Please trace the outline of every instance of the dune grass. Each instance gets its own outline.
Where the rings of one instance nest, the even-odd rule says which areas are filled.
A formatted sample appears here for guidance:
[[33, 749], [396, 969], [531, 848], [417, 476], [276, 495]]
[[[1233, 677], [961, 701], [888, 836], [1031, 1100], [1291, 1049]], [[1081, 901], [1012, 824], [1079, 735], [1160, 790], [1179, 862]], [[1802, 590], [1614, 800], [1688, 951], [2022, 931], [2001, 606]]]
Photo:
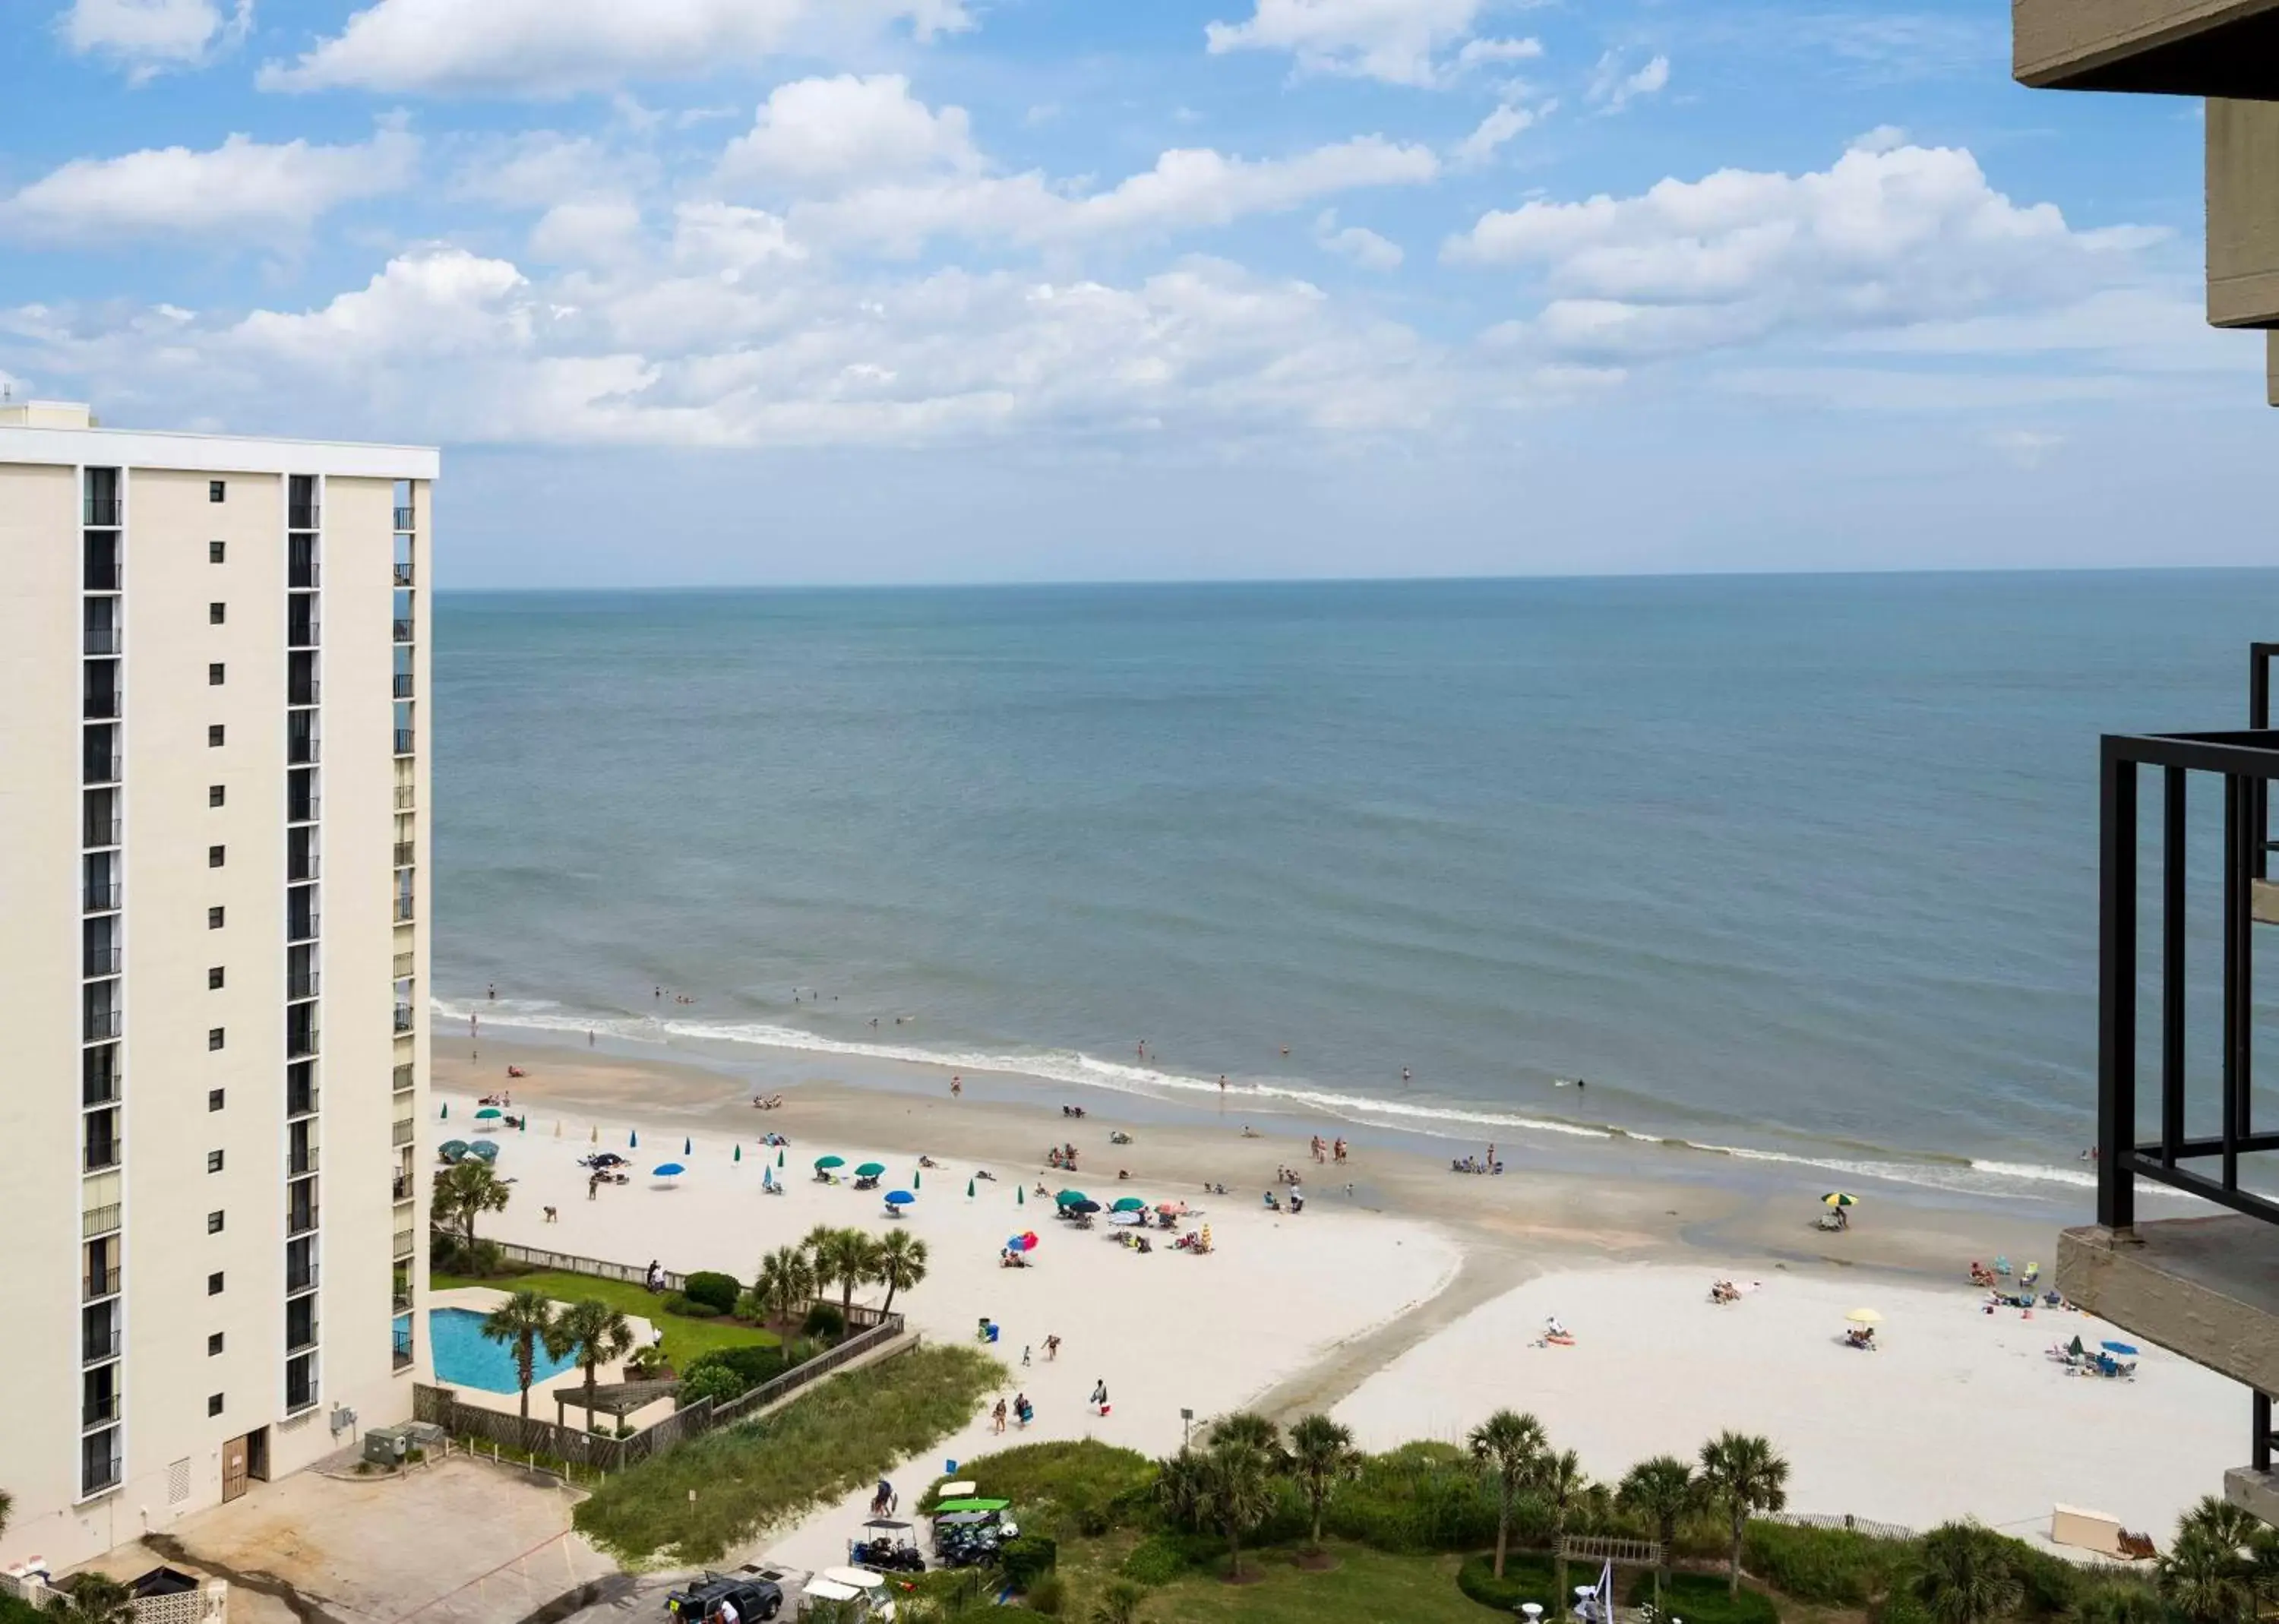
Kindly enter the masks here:
[[908, 1456], [917, 1455], [971, 1419], [982, 1398], [1006, 1379], [1003, 1366], [974, 1348], [927, 1344], [827, 1380], [767, 1417], [705, 1435], [612, 1477], [574, 1511], [578, 1531], [627, 1564], [662, 1560], [694, 1564], [717, 1560], [733, 1546], [819, 1502], [839, 1498], [877, 1479]]

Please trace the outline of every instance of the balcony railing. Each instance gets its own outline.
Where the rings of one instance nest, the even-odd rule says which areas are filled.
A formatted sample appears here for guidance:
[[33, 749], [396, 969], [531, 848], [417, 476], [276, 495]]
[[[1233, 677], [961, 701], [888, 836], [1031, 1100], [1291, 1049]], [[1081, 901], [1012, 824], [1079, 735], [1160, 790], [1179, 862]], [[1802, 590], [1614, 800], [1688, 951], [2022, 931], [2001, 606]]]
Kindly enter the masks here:
[[402, 1119], [392, 1123], [391, 1137], [392, 1147], [400, 1149], [410, 1145], [413, 1143], [416, 1132], [416, 1124], [412, 1119]]
[[300, 975], [288, 974], [287, 987], [288, 1001], [302, 1001], [318, 997], [319, 993], [320, 972], [313, 971]]
[[313, 676], [288, 680], [288, 706], [297, 708], [316, 706], [321, 702], [321, 681]]
[[123, 524], [123, 502], [117, 497], [101, 497], [88, 496], [84, 499], [84, 524], [88, 526], [101, 528], [116, 528]]
[[415, 841], [400, 841], [394, 844], [394, 867], [400, 869], [412, 866], [415, 861]]
[[393, 1016], [393, 1031], [398, 1035], [411, 1032], [414, 1027], [414, 1011], [411, 1006], [399, 1005], [395, 1007]]
[[84, 1040], [91, 1042], [113, 1039], [120, 1037], [123, 1022], [122, 1011], [116, 1008], [87, 1011], [84, 1019]]
[[399, 1092], [412, 1090], [415, 1081], [415, 1064], [408, 1062], [394, 1066], [392, 1092]]
[[411, 1346], [402, 1344], [396, 1344], [391, 1347], [391, 1367], [393, 1370], [400, 1370], [410, 1367], [414, 1362], [414, 1356]]
[[93, 785], [118, 783], [121, 778], [122, 757], [118, 751], [91, 748], [83, 753], [83, 785]]
[[393, 565], [393, 582], [398, 587], [408, 587], [413, 584], [414, 565], [409, 561], [399, 561]]
[[320, 856], [314, 853], [304, 853], [295, 857], [288, 849], [288, 883], [302, 883], [313, 882], [320, 877], [321, 867]]
[[122, 1479], [123, 1459], [115, 1431], [109, 1433], [99, 1433], [82, 1441], [81, 1498], [86, 1498], [116, 1488]]
[[103, 977], [117, 976], [121, 972], [122, 951], [114, 946], [107, 947], [88, 947], [83, 950], [83, 976], [88, 977]]
[[404, 506], [393, 508], [393, 528], [397, 532], [405, 532], [413, 530], [415, 515], [413, 507]]
[[114, 1135], [109, 1138], [87, 1141], [83, 1150], [83, 1171], [89, 1174], [106, 1171], [120, 1165], [123, 1160], [123, 1135]]
[[395, 673], [393, 677], [392, 688], [393, 697], [398, 699], [409, 699], [414, 697], [414, 677], [409, 673]]
[[288, 617], [288, 648], [314, 648], [319, 645], [321, 625], [319, 617], [314, 615], [297, 615]]
[[113, 1267], [104, 1270], [88, 1273], [82, 1276], [83, 1301], [92, 1302], [118, 1294], [120, 1289], [121, 1273], [120, 1268]]
[[117, 882], [107, 884], [92, 884], [84, 887], [84, 905], [86, 912], [99, 913], [116, 911], [120, 907], [121, 887]]
[[400, 1284], [392, 1291], [391, 1306], [393, 1314], [401, 1314], [410, 1312], [413, 1302], [413, 1292], [407, 1287]]
[[318, 1171], [320, 1158], [319, 1146], [305, 1145], [295, 1149], [288, 1149], [288, 1177], [296, 1179], [312, 1175]]
[[113, 1203], [87, 1209], [83, 1216], [83, 1238], [91, 1239], [118, 1231], [121, 1226], [121, 1205]]
[[320, 1282], [320, 1265], [313, 1260], [297, 1267], [288, 1265], [286, 1284], [287, 1295], [299, 1295], [317, 1288]]
[[398, 645], [412, 642], [414, 635], [414, 622], [408, 618], [398, 618], [392, 621], [392, 640]]
[[321, 760], [321, 739], [313, 730], [288, 735], [288, 762], [290, 766], [316, 765]]
[[394, 789], [394, 808], [400, 813], [416, 809], [416, 785], [396, 785]]
[[121, 1352], [123, 1339], [122, 1330], [115, 1325], [107, 1331], [91, 1331], [82, 1328], [82, 1366], [90, 1366], [117, 1359]]
[[319, 1051], [319, 1030], [312, 1023], [303, 1029], [288, 1030], [288, 1059], [303, 1059], [315, 1056]]
[[395, 900], [393, 918], [395, 922], [399, 923], [414, 922], [414, 900], [408, 896], [398, 896]]
[[115, 1423], [119, 1418], [124, 1395], [115, 1390], [109, 1393], [82, 1399], [81, 1418], [83, 1428], [95, 1428]]
[[296, 1236], [311, 1232], [318, 1228], [319, 1209], [317, 1204], [311, 1203], [305, 1206], [288, 1209], [287, 1232], [288, 1236]]
[[311, 502], [301, 504], [288, 503], [288, 530], [314, 530], [319, 527], [320, 504]]
[[415, 973], [416, 954], [412, 952], [398, 952], [393, 955], [393, 976], [395, 980], [411, 977]]
[[119, 655], [123, 650], [123, 636], [119, 627], [99, 625], [88, 625], [84, 630], [83, 652], [89, 655]]
[[396, 756], [411, 755], [415, 750], [416, 733], [414, 729], [394, 729], [394, 750]]
[[108, 819], [91, 817], [83, 821], [83, 846], [95, 849], [117, 846], [121, 842], [122, 821], [115, 816]]
[[414, 1252], [415, 1231], [408, 1229], [395, 1231], [393, 1237], [391, 1259], [402, 1259], [412, 1256]]
[[414, 1179], [411, 1174], [398, 1171], [392, 1176], [392, 1202], [398, 1203], [409, 1201], [412, 1197], [414, 1190]]
[[91, 551], [86, 557], [83, 576], [83, 589], [87, 592], [102, 594], [115, 593], [121, 590], [122, 570], [116, 555], [106, 557]]

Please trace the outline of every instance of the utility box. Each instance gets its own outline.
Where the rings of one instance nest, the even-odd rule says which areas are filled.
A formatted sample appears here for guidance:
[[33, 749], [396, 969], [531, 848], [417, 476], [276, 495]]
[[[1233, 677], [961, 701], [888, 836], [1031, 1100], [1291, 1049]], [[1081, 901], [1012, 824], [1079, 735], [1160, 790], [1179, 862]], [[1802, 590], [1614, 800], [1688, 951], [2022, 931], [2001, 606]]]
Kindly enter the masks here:
[[398, 1426], [369, 1429], [364, 1435], [362, 1458], [366, 1462], [390, 1467], [400, 1467], [407, 1459], [413, 1444], [408, 1426]]

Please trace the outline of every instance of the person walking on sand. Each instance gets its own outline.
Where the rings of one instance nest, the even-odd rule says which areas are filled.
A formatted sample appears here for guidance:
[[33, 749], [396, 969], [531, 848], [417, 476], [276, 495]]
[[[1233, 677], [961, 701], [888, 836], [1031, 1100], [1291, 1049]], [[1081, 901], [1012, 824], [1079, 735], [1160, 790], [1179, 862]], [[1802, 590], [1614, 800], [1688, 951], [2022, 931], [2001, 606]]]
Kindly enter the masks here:
[[1032, 1364], [1032, 1355], [1031, 1349], [1028, 1344], [1024, 1344], [1021, 1362], [1023, 1368], [1030, 1367]]
[[1088, 1401], [1097, 1413], [1106, 1413], [1109, 1405], [1108, 1390], [1103, 1379], [1098, 1379]]
[[1046, 1340], [1045, 1346], [1048, 1362], [1056, 1360], [1062, 1340], [1057, 1334], [1050, 1334]]
[[1008, 1407], [1007, 1401], [1001, 1396], [996, 1401], [992, 1413], [993, 1432], [1001, 1435], [1006, 1429]]
[[954, 1074], [949, 1090], [954, 1099], [962, 1097], [962, 1077]]

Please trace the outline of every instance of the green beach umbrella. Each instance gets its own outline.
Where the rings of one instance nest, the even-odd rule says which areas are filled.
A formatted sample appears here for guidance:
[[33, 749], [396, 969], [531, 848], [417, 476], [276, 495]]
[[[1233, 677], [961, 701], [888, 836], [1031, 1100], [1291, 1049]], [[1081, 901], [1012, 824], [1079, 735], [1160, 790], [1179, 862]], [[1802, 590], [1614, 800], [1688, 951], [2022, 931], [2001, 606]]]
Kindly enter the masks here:
[[685, 1137], [684, 1143], [684, 1155], [693, 1154], [693, 1139]]
[[631, 1131], [629, 1135], [629, 1148], [638, 1148], [638, 1136], [637, 1130]]
[[1017, 1206], [1024, 1205], [1025, 1196], [1024, 1186], [1017, 1185]]
[[922, 1186], [922, 1175], [915, 1169], [911, 1177], [911, 1184], [914, 1190]]
[[441, 1106], [441, 1120], [448, 1120], [449, 1115], [449, 1105], [447, 1101]]
[[778, 1161], [776, 1165], [779, 1168], [785, 1166], [785, 1153], [779, 1148]]
[[1114, 1212], [1124, 1212], [1145, 1211], [1146, 1202], [1140, 1198], [1128, 1196], [1117, 1199], [1111, 1204], [1110, 1210]]
[[886, 1169], [882, 1164], [875, 1161], [868, 1161], [858, 1166], [854, 1169], [857, 1177], [870, 1178], [882, 1176]]
[[740, 1144], [737, 1144], [733, 1148], [733, 1161], [740, 1163]]
[[813, 1165], [818, 1170], [831, 1170], [845, 1165], [845, 1158], [835, 1154], [829, 1154], [817, 1159]]
[[972, 1199], [976, 1193], [974, 1181], [970, 1177], [966, 1192], [969, 1199]]
[[499, 1107], [487, 1107], [478, 1110], [475, 1114], [475, 1118], [480, 1121], [495, 1120], [502, 1117], [504, 1114]]
[[526, 1133], [528, 1119], [527, 1113], [518, 1122], [518, 1130]]
[[1066, 1206], [1089, 1199], [1085, 1192], [1072, 1189], [1063, 1189], [1056, 1193], [1055, 1199], [1056, 1205]]

